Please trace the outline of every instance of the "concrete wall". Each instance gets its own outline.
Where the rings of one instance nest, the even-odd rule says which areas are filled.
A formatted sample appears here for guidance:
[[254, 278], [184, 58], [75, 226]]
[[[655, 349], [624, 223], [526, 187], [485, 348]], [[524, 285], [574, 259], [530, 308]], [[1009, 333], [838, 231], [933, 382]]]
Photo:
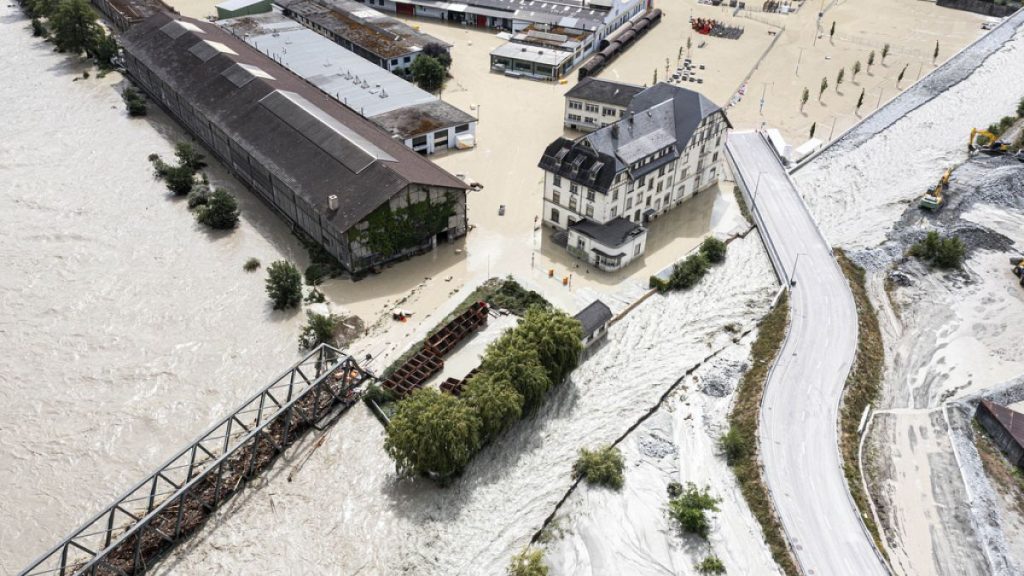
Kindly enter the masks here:
[[979, 404], [976, 415], [978, 421], [992, 437], [997, 445], [1004, 453], [1012, 464], [1020, 468], [1024, 469], [1024, 447], [1017, 443], [999, 421], [994, 418], [984, 405]]

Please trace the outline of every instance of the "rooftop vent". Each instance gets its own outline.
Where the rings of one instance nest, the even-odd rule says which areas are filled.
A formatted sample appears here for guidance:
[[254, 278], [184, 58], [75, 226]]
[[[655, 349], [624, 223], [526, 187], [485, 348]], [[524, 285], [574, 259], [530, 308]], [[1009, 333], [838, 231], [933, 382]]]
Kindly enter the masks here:
[[328, 196], [328, 206], [329, 210], [337, 210], [339, 206], [338, 196], [333, 194]]

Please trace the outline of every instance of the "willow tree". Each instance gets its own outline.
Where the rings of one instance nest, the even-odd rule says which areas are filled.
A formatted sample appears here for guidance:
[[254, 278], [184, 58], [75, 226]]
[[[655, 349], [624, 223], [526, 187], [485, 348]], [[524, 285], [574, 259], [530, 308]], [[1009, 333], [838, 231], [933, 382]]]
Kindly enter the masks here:
[[513, 424], [523, 415], [523, 397], [506, 378], [478, 372], [466, 385], [460, 398], [477, 412], [481, 423], [481, 438], [483, 442], [493, 439]]
[[577, 365], [582, 348], [582, 328], [580, 322], [560, 311], [533, 308], [528, 311], [516, 330], [517, 334], [521, 334], [529, 345], [538, 352], [539, 358], [553, 385], [562, 382]]
[[480, 375], [510, 383], [521, 396], [523, 401], [522, 408], [524, 412], [530, 413], [540, 405], [546, 392], [551, 388], [552, 381], [541, 359], [538, 349], [520, 331], [520, 327], [507, 332], [489, 345], [482, 361]]
[[399, 403], [397, 409], [386, 430], [385, 450], [394, 460], [399, 474], [408, 475], [435, 473], [444, 478], [460, 473], [479, 449], [481, 442], [481, 420], [475, 409], [469, 404], [449, 394], [440, 392], [431, 387], [417, 390]]

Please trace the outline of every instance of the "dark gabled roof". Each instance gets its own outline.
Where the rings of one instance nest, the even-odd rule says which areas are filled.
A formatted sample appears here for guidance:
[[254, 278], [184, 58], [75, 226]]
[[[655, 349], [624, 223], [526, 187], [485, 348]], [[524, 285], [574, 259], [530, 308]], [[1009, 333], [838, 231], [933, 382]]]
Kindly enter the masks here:
[[[325, 95], [266, 56], [215, 25], [160, 12], [129, 30], [120, 40], [128, 53], [143, 63], [193, 107], [248, 152], [339, 230], [346, 231], [411, 183], [465, 190], [466, 184], [409, 149], [373, 123]], [[328, 195], [339, 196], [339, 210], [328, 211]], [[171, 23], [178, 19], [187, 26]]]
[[624, 107], [628, 105], [633, 98], [645, 89], [641, 86], [599, 79], [595, 77], [588, 77], [582, 80], [564, 95], [568, 98], [575, 98]]
[[613, 317], [612, 313], [608, 306], [599, 300], [596, 300], [589, 305], [573, 317], [580, 322], [582, 326], [584, 338], [589, 337]]
[[645, 229], [642, 226], [622, 217], [617, 217], [603, 224], [590, 219], [585, 218], [569, 226], [571, 230], [584, 235], [607, 247], [616, 248], [622, 245]]
[[412, 105], [373, 116], [371, 119], [386, 130], [405, 139], [425, 134], [434, 131], [476, 122], [476, 118], [446, 102], [439, 100], [431, 102]]
[[616, 163], [615, 158], [595, 151], [579, 141], [575, 142], [561, 137], [547, 146], [539, 164], [541, 168], [600, 192], [607, 193], [614, 179], [616, 172]]
[[983, 399], [980, 403], [1009, 434], [1018, 445], [1024, 447], [1024, 414], [1012, 410], [1005, 406]]
[[[627, 113], [639, 113], [669, 100], [673, 101], [675, 128], [675, 134], [678, 141], [684, 143], [689, 141], [698, 126], [703, 119], [717, 112], [722, 111], [720, 107], [698, 92], [663, 82], [661, 82], [646, 89], [637, 95], [627, 108]], [[723, 111], [723, 117], [730, 128], [732, 127]]]

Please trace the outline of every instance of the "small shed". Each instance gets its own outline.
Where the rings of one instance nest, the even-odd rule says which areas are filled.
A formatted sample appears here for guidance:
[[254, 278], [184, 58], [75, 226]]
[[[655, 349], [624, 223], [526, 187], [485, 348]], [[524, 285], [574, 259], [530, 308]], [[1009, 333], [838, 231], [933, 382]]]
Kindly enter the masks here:
[[613, 315], [608, 306], [599, 300], [596, 300], [589, 305], [573, 317], [582, 324], [582, 342], [585, 349], [589, 348], [596, 342], [606, 335], [608, 326]]
[[978, 406], [975, 417], [994, 439], [995, 443], [1006, 455], [1011, 464], [1024, 469], [1024, 414], [1012, 410], [1005, 406], [983, 399]]
[[271, 11], [271, 0], [228, 0], [216, 5], [217, 15], [217, 19], [225, 19], [257, 14], [266, 13]]

